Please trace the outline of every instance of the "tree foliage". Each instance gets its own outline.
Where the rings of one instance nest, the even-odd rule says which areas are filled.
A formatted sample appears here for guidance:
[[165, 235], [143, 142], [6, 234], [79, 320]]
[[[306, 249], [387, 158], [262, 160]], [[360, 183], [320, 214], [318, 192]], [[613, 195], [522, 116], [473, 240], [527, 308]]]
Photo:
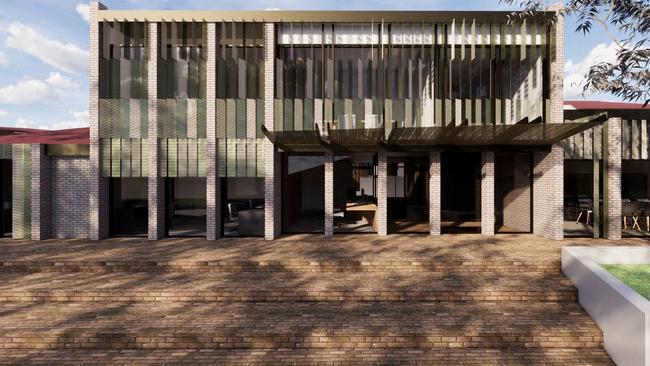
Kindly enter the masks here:
[[[556, 16], [572, 16], [576, 17], [578, 24], [575, 31], [586, 35], [596, 27], [601, 27], [617, 46], [616, 61], [612, 63], [603, 61], [593, 64], [585, 76], [585, 81], [582, 92], [609, 93], [626, 101], [637, 102], [642, 100], [646, 106], [650, 101], [650, 50], [648, 46], [648, 34], [650, 30], [650, 0], [566, 0]], [[516, 7], [520, 10], [512, 13], [510, 17], [525, 17], [548, 9], [551, 4], [546, 0], [499, 0], [502, 2]]]

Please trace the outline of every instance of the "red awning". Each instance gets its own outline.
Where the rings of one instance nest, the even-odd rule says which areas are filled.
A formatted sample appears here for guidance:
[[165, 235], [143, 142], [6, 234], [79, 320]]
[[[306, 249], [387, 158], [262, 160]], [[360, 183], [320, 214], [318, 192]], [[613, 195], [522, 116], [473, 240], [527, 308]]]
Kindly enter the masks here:
[[650, 110], [650, 104], [643, 109], [643, 104], [637, 103], [614, 102], [600, 101], [564, 101], [565, 109], [584, 110]]
[[66, 144], [89, 144], [89, 128], [81, 128], [61, 130], [42, 130], [21, 128], [5, 127], [0, 127], [0, 144], [47, 144], [51, 145]]

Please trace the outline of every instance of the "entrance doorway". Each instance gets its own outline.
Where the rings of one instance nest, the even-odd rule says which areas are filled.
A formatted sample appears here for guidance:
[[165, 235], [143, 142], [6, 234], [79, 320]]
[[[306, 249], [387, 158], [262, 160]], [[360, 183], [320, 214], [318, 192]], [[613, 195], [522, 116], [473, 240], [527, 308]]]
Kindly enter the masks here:
[[324, 155], [297, 155], [284, 153], [283, 157], [282, 172], [282, 228], [284, 233], [320, 233], [324, 231], [324, 165], [325, 159]]
[[480, 190], [481, 154], [477, 152], [442, 152], [441, 157], [441, 213], [442, 217], [441, 228], [441, 233], [480, 233], [481, 229], [480, 217], [481, 197]]
[[427, 156], [403, 156], [399, 157], [389, 157], [388, 162], [388, 227], [390, 233], [425, 233], [429, 231], [428, 197], [428, 172], [429, 160]]

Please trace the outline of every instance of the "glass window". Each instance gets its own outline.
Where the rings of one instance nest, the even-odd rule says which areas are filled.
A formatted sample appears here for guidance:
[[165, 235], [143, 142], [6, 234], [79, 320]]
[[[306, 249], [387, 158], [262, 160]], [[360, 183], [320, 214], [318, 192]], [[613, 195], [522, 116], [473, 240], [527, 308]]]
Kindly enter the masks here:
[[110, 178], [110, 236], [143, 236], [147, 235], [148, 229], [148, 189], [147, 178]]
[[377, 219], [376, 214], [377, 210], [376, 189], [377, 185], [376, 164], [376, 155], [370, 154], [355, 154], [351, 156], [336, 156], [334, 166], [334, 232], [377, 232]]
[[223, 235], [227, 237], [250, 236], [264, 236], [264, 178], [242, 178], [222, 178], [222, 183], [223, 205], [222, 209], [223, 225]]
[[206, 236], [206, 178], [167, 178], [165, 187], [167, 192], [167, 218], [168, 236]]

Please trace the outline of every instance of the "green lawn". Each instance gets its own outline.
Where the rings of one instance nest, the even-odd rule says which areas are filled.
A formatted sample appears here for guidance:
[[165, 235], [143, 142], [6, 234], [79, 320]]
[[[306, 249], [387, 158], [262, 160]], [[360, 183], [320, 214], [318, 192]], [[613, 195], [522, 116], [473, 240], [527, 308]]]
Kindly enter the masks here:
[[613, 265], [603, 265], [604, 268], [613, 275], [636, 291], [641, 295], [650, 300], [650, 264]]

